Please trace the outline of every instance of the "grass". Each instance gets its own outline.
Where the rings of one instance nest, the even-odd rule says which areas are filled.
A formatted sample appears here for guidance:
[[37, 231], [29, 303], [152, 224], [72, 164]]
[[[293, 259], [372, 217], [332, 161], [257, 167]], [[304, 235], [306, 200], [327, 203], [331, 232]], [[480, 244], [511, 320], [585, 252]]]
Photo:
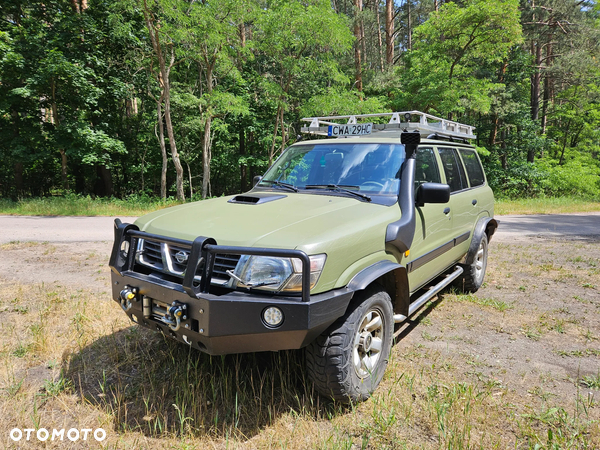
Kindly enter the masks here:
[[563, 197], [559, 198], [537, 198], [512, 200], [504, 199], [497, 199], [495, 203], [495, 214], [501, 215], [514, 214], [524, 215], [525, 214], [558, 214], [575, 213], [596, 212], [600, 211], [600, 201], [585, 200], [577, 198]]
[[490, 298], [481, 297], [471, 294], [457, 294], [455, 298], [456, 301], [460, 301], [469, 302], [479, 305], [492, 308], [498, 311], [503, 312], [512, 309], [514, 306], [503, 301]]
[[[107, 433], [106, 448], [131, 449], [253, 448], [266, 449], [507, 449], [600, 449], [600, 378], [597, 371], [600, 324], [596, 314], [597, 291], [582, 286], [586, 283], [600, 285], [599, 276], [587, 274], [588, 261], [600, 261], [600, 245], [587, 242], [575, 253], [561, 243], [523, 245], [519, 247], [491, 243], [486, 286], [476, 294], [464, 295], [449, 292], [416, 317], [417, 327], [394, 347], [384, 379], [372, 398], [361, 404], [342, 406], [317, 396], [304, 372], [302, 352], [263, 353], [210, 357], [130, 323], [108, 293], [61, 286], [57, 283], [23, 284], [0, 277], [0, 329], [4, 338], [0, 344], [0, 430], [35, 428], [104, 428]], [[561, 283], [554, 281], [553, 273], [558, 267], [578, 275]], [[20, 252], [24, 244], [12, 243], [0, 248], [0, 252]], [[83, 251], [76, 262], [85, 262], [91, 253]], [[67, 448], [70, 442], [55, 444], [55, 448]], [[539, 264], [548, 264], [548, 271], [540, 269]]]
[[[73, 194], [68, 194], [61, 196], [26, 199], [15, 201], [0, 198], [0, 214], [12, 215], [61, 216], [139, 216], [155, 210], [175, 205], [180, 203], [171, 198], [164, 202], [159, 199], [142, 195], [132, 195], [125, 199], [107, 198], [94, 198]], [[495, 206], [495, 213], [499, 215], [512, 214], [551, 214], [589, 212], [600, 211], [600, 202], [566, 197], [562, 198], [522, 199], [517, 200], [497, 199]]]
[[[210, 357], [129, 323], [117, 305], [93, 293], [39, 285], [29, 286], [7, 285], [0, 291], [1, 304], [13, 303], [15, 296], [27, 307], [5, 319], [13, 325], [10, 331], [5, 327], [4, 351], [1, 355], [0, 428], [104, 428], [107, 432], [107, 448], [257, 448], [380, 449], [554, 448], [569, 449], [592, 448], [598, 437], [594, 398], [573, 412], [563, 404], [548, 403], [553, 396], [544, 396], [544, 402], [521, 396], [500, 381], [476, 371], [476, 376], [466, 376], [437, 351], [417, 345], [401, 345], [395, 348], [384, 380], [371, 400], [357, 405], [343, 406], [318, 397], [304, 374], [302, 355], [298, 351]], [[31, 381], [31, 368], [43, 361], [44, 377]], [[580, 385], [597, 390], [598, 378], [582, 377]], [[17, 356], [13, 350], [25, 347], [30, 350]], [[499, 311], [505, 310], [485, 301], [483, 305]], [[21, 336], [21, 344], [13, 343], [14, 336]], [[467, 304], [480, 304], [463, 297]]]
[[72, 194], [42, 198], [36, 198], [13, 201], [5, 199], [0, 199], [0, 214], [11, 215], [54, 216], [139, 216], [158, 209], [176, 205], [181, 203], [173, 199], [162, 200], [145, 196], [131, 196], [123, 200], [114, 198], [94, 198]]

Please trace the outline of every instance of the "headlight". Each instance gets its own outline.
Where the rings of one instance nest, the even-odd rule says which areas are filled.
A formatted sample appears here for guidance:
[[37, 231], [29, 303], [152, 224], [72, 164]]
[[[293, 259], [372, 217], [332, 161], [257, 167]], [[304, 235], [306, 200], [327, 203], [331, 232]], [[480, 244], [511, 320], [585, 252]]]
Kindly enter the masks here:
[[[243, 255], [240, 259], [234, 271], [229, 273], [233, 280], [233, 286], [248, 288], [267, 290], [277, 292], [281, 291], [286, 292], [301, 292], [302, 288], [302, 264], [301, 260], [294, 258], [284, 258], [264, 256], [253, 256]], [[312, 289], [317, 282], [323, 269], [326, 258], [325, 254], [310, 256], [310, 288]]]

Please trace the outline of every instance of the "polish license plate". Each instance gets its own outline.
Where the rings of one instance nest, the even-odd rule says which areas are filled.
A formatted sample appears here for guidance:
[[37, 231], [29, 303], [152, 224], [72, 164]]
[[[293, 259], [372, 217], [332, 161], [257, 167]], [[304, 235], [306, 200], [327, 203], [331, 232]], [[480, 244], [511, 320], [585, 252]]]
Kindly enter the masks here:
[[371, 134], [373, 126], [373, 123], [363, 123], [361, 124], [351, 124], [329, 125], [328, 128], [328, 136], [342, 137], [353, 136], [358, 136]]

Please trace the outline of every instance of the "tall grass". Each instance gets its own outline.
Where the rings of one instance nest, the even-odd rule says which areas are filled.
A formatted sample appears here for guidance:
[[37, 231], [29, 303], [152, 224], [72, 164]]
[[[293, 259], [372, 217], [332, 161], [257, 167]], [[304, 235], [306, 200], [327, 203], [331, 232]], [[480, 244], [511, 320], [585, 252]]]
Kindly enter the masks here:
[[[175, 199], [170, 198], [165, 201], [145, 195], [131, 195], [124, 199], [108, 198], [95, 198], [73, 194], [67, 194], [62, 196], [26, 199], [15, 201], [0, 198], [0, 214], [17, 215], [55, 216], [139, 216], [155, 210], [179, 204]], [[579, 198], [561, 197], [563, 198], [534, 198], [514, 200], [504, 199], [496, 199], [495, 213], [499, 215], [510, 214], [551, 214], [587, 212], [600, 211], [600, 201], [583, 200]]]
[[569, 197], [557, 197], [555, 198], [530, 198], [513, 200], [507, 199], [496, 199], [495, 206], [495, 214], [501, 215], [510, 214], [554, 214], [596, 212], [600, 210], [600, 201], [595, 201]]
[[124, 199], [108, 198], [94, 198], [73, 194], [68, 194], [61, 196], [26, 199], [15, 201], [0, 198], [0, 214], [17, 215], [52, 216], [139, 216], [155, 210], [179, 204], [180, 202], [170, 198], [164, 201], [158, 198], [141, 195], [131, 195]]

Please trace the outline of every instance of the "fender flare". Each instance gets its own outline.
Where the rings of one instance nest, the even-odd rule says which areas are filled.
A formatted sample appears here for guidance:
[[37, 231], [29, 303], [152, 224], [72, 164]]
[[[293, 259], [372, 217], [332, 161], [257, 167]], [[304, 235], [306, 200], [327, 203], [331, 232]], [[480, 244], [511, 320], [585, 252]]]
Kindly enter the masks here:
[[396, 298], [392, 298], [395, 313], [402, 314], [407, 316], [410, 302], [410, 297], [407, 271], [405, 266], [385, 259], [363, 269], [354, 276], [346, 286], [347, 289], [354, 292], [366, 289], [372, 283], [383, 276], [393, 272], [395, 283], [394, 289]]
[[488, 240], [492, 240], [491, 239], [496, 230], [498, 226], [498, 221], [491, 217], [484, 217], [479, 220], [475, 226], [470, 246], [464, 259], [464, 264], [469, 265], [473, 263], [475, 259], [479, 246], [480, 241], [483, 234], [487, 234]]

